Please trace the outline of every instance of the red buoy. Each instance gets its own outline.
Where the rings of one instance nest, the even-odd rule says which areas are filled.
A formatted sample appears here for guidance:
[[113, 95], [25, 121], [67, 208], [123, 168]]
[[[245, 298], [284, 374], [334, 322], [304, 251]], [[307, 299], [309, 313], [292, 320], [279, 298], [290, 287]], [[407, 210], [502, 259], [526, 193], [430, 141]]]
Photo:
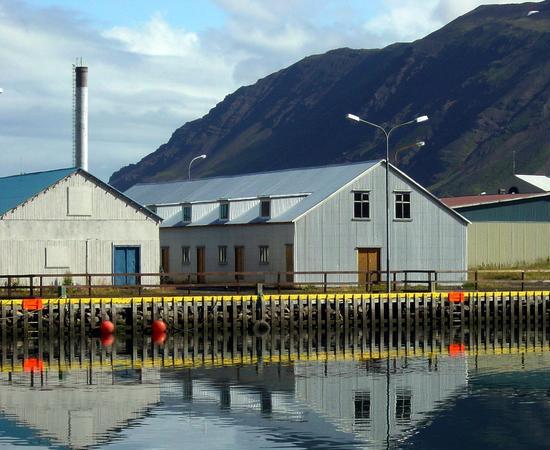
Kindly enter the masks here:
[[165, 333], [167, 329], [167, 327], [166, 323], [162, 320], [154, 320], [152, 324], [152, 333], [154, 334], [161, 333]]
[[110, 321], [108, 320], [103, 320], [100, 325], [100, 333], [103, 334], [111, 334], [114, 332], [115, 328], [114, 324]]
[[166, 332], [157, 332], [153, 331], [152, 336], [153, 337], [151, 337], [154, 344], [160, 345], [164, 344], [164, 343], [166, 339]]
[[104, 333], [106, 334], [101, 334], [100, 339], [101, 344], [103, 347], [107, 347], [111, 346], [114, 342], [115, 338], [113, 334], [109, 333]]

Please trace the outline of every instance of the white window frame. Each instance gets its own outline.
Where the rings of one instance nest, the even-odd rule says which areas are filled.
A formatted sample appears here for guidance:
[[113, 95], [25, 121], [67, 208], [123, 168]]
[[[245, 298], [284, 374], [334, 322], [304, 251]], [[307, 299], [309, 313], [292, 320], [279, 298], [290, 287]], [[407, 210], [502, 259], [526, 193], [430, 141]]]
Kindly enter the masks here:
[[[265, 199], [260, 199], [260, 217], [263, 218], [267, 219], [271, 217], [271, 199], [267, 198], [263, 198]], [[264, 205], [267, 204], [268, 214], [264, 214]]]
[[[186, 204], [182, 205], [182, 222], [187, 223], [191, 223], [192, 219], [192, 205], [190, 204]], [[188, 218], [186, 218], [186, 211], [187, 209], [189, 213]]]
[[259, 264], [262, 265], [268, 265], [269, 263], [269, 246], [267, 245], [260, 245], [259, 248]]
[[[230, 212], [230, 205], [228, 201], [222, 201], [220, 202], [219, 211], [219, 219], [222, 221], [227, 221], [229, 220]], [[224, 208], [226, 213], [225, 215], [223, 214], [224, 210]]]
[[191, 263], [191, 247], [189, 246], [182, 246], [181, 249], [182, 265], [190, 265]]
[[[394, 191], [394, 220], [399, 221], [412, 221], [412, 210], [411, 191]], [[405, 214], [405, 209], [408, 204], [408, 215]], [[401, 212], [402, 217], [398, 217], [398, 208]], [[405, 196], [409, 197], [405, 200]]]
[[[353, 191], [353, 220], [371, 220], [370, 195], [370, 191]], [[359, 204], [361, 208], [361, 213], [360, 217], [356, 216], [356, 205]], [[368, 213], [367, 216], [363, 216], [363, 205], [366, 204], [368, 209]], [[359, 194], [360, 198], [358, 201], [356, 198]], [[366, 199], [363, 197], [366, 196]]]
[[223, 245], [224, 246], [218, 246], [218, 264], [221, 265], [227, 265], [227, 246]]

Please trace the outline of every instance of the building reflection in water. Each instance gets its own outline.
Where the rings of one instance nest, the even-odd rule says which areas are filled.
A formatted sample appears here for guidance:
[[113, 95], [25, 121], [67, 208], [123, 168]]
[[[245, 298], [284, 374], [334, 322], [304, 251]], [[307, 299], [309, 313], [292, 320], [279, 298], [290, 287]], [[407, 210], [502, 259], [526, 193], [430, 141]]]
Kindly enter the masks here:
[[[84, 448], [118, 440], [129, 440], [129, 430], [147, 429], [148, 434], [156, 432], [146, 418], [160, 414], [168, 420], [187, 418], [173, 423], [179, 437], [188, 428], [200, 423], [252, 428], [272, 442], [283, 442], [303, 448], [389, 447], [405, 440], [467, 391], [469, 369], [491, 364], [492, 357], [483, 353], [503, 353], [492, 347], [471, 348], [466, 355], [448, 355], [451, 343], [435, 341], [435, 347], [413, 346], [407, 343], [391, 348], [381, 339], [381, 347], [361, 346], [361, 337], [350, 336], [327, 349], [328, 339], [309, 340], [302, 336], [297, 349], [287, 348], [284, 341], [274, 335], [262, 338], [225, 336], [222, 342], [212, 342], [205, 336], [173, 336], [160, 348], [147, 338], [136, 341], [118, 339], [112, 347], [101, 347], [97, 339], [77, 339], [67, 342], [40, 343], [37, 347], [9, 344], [3, 346], [0, 379], [0, 430], [5, 438], [36, 445], [60, 445], [72, 448]], [[497, 357], [507, 362], [507, 370], [516, 370], [526, 367], [520, 353]], [[29, 368], [28, 361], [39, 361], [44, 370]]]

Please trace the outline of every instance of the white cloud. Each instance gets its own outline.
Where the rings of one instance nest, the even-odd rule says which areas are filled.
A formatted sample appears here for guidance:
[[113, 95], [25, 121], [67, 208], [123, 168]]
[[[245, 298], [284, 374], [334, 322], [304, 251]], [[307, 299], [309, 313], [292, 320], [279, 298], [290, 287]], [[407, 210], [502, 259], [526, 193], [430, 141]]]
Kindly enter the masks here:
[[[416, 0], [383, 0], [384, 12], [377, 15], [366, 21], [364, 26], [365, 30], [379, 36], [385, 36], [392, 41], [408, 41], [418, 39], [439, 28], [458, 17], [488, 2], [481, 0], [424, 0], [420, 2]], [[491, 0], [489, 4], [499, 4], [522, 3], [524, 1], [502, 0]]]
[[37, 9], [20, 0], [0, 0], [0, 85], [5, 91], [0, 98], [0, 175], [66, 166], [71, 163], [72, 153], [71, 107], [72, 103], [72, 64], [79, 55], [90, 68], [90, 169], [104, 179], [121, 166], [138, 160], [168, 140], [173, 131], [187, 121], [198, 118], [242, 84], [249, 84], [308, 55], [340, 47], [370, 48], [383, 46], [392, 42], [419, 38], [483, 2], [475, 0], [423, 0], [421, 9], [417, 0], [381, 0], [383, 8], [368, 20], [361, 14], [362, 0], [280, 0], [273, 2], [250, 0], [213, 0], [225, 12], [226, 20], [222, 27], [206, 29], [200, 33], [171, 26], [162, 15], [155, 14], [146, 23], [131, 27], [124, 23], [109, 29], [99, 29], [76, 12], [59, 9]]

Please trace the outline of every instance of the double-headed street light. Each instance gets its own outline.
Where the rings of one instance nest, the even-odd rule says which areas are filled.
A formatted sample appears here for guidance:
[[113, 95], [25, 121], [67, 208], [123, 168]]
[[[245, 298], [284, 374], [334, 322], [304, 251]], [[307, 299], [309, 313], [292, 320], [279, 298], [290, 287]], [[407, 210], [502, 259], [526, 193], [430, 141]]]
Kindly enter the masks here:
[[391, 293], [390, 266], [390, 219], [389, 196], [390, 198], [389, 189], [389, 140], [393, 131], [407, 125], [424, 122], [428, 120], [428, 116], [424, 115], [403, 123], [394, 126], [387, 130], [383, 127], [379, 125], [363, 119], [356, 115], [351, 114], [347, 114], [346, 118], [351, 121], [364, 123], [374, 127], [382, 131], [386, 138], [386, 153], [385, 176], [386, 199], [385, 203], [386, 211], [386, 272], [387, 292]]
[[194, 161], [201, 159], [206, 159], [207, 155], [206, 154], [202, 154], [193, 158], [189, 164], [188, 169], [188, 180], [191, 180], [191, 165], [192, 165]]

